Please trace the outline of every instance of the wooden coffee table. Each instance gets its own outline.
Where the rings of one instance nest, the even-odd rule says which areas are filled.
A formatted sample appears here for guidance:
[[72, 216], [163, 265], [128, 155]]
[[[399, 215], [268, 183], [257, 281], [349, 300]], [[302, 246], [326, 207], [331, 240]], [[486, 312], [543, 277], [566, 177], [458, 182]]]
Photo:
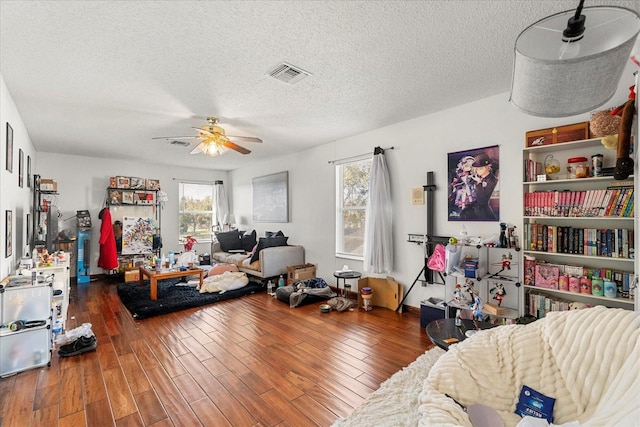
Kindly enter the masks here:
[[184, 270], [161, 270], [160, 272], [141, 266], [139, 268], [139, 282], [142, 287], [146, 276], [150, 281], [150, 296], [151, 300], [157, 300], [157, 284], [158, 280], [190, 276], [198, 274], [199, 276], [199, 287], [203, 285], [204, 270], [196, 268]]

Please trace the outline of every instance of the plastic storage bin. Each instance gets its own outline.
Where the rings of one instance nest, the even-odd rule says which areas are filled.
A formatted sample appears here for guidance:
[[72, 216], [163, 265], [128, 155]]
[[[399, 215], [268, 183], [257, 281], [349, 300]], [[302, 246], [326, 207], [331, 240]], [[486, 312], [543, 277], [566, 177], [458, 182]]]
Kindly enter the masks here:
[[12, 332], [3, 329], [0, 333], [0, 377], [2, 377], [33, 368], [50, 365], [52, 339], [50, 327], [48, 323], [46, 326]]
[[50, 282], [46, 284], [21, 286], [13, 287], [0, 287], [0, 324], [6, 324], [18, 320], [25, 320], [27, 321], [51, 319], [52, 308], [52, 286]]

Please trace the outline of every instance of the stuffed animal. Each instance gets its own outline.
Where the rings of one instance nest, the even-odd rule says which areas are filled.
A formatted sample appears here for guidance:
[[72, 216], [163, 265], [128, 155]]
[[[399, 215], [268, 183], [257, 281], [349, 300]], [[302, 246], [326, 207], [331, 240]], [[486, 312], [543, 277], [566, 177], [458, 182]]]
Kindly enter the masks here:
[[581, 302], [574, 302], [576, 301], [569, 303], [569, 309], [571, 310], [575, 310], [587, 308], [590, 307], [586, 304]]

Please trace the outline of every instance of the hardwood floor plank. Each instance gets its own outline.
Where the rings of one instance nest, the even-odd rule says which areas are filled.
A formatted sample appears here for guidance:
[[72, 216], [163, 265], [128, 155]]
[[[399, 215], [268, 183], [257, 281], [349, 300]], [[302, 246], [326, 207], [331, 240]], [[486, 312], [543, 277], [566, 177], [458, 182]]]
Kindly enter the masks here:
[[103, 370], [103, 375], [107, 391], [112, 412], [116, 420], [131, 414], [137, 411], [137, 408], [124, 374], [120, 367], [111, 369]]
[[115, 426], [115, 421], [109, 405], [108, 399], [104, 399], [87, 404], [85, 409], [86, 417], [86, 425], [92, 427], [102, 427]]
[[138, 413], [134, 413], [116, 420], [116, 427], [144, 427], [144, 424], [139, 414]]
[[56, 404], [40, 408], [35, 410], [32, 418], [31, 427], [50, 427], [58, 424], [58, 420], [59, 416], [58, 411], [58, 407], [57, 402]]
[[10, 396], [7, 410], [3, 417], [3, 427], [22, 427], [29, 423], [32, 414], [36, 388], [37, 384], [37, 372], [31, 371], [23, 372], [19, 374], [20, 380], [15, 382]]
[[128, 385], [134, 395], [144, 392], [151, 389], [151, 385], [147, 378], [144, 374], [144, 370], [136, 357], [133, 353], [130, 353], [119, 357], [120, 364], [128, 383]]
[[184, 374], [173, 378], [173, 380], [176, 386], [180, 391], [182, 395], [188, 403], [192, 403], [207, 396], [190, 374]]
[[297, 409], [316, 422], [319, 426], [330, 426], [336, 420], [336, 414], [317, 402], [308, 395], [304, 395], [292, 401], [292, 403]]
[[183, 426], [188, 427], [200, 425], [199, 421], [171, 379], [162, 368], [157, 367], [150, 369], [146, 369], [147, 374], [157, 393], [161, 403], [167, 412], [173, 423], [177, 426]]
[[108, 399], [101, 368], [98, 358], [95, 352], [87, 352], [75, 357], [79, 358], [81, 362], [85, 406], [91, 403]]
[[233, 426], [224, 416], [208, 397], [204, 397], [190, 404], [192, 408], [201, 422], [204, 426], [214, 426], [218, 427], [229, 426]]
[[286, 422], [290, 423], [293, 426], [313, 426], [320, 425], [296, 408], [292, 406], [290, 401], [276, 390], [270, 390], [261, 396], [267, 403], [268, 407], [274, 412], [282, 415]]
[[139, 414], [142, 418], [145, 426], [154, 424], [169, 419], [168, 415], [154, 390], [150, 389], [141, 393], [134, 395], [139, 410]]
[[247, 411], [261, 423], [268, 426], [273, 425], [283, 420], [281, 416], [271, 411], [266, 402], [257, 394], [250, 389], [231, 371], [217, 377], [221, 383], [242, 405]]
[[320, 313], [316, 304], [293, 308], [262, 293], [142, 320], [134, 319], [120, 301], [113, 280], [97, 280], [88, 284], [72, 285], [67, 331], [89, 322], [98, 340], [97, 350], [61, 359], [54, 350], [50, 367], [28, 370], [0, 380], [0, 426], [5, 427], [57, 426], [61, 427], [144, 426], [277, 426], [282, 427], [329, 426], [339, 417], [347, 416], [389, 377], [432, 346], [419, 322], [417, 312], [400, 314], [376, 307], [370, 312], [363, 311]]
[[65, 416], [61, 416], [59, 420], [59, 427], [76, 427], [87, 426], [86, 419], [86, 414], [84, 410], [71, 414]]
[[57, 384], [49, 386], [37, 388], [33, 406], [34, 410], [36, 410], [47, 407], [53, 405], [57, 406], [59, 399], [59, 388]]
[[60, 390], [60, 400], [59, 402], [60, 418], [85, 410], [84, 409], [82, 379], [82, 371], [80, 365], [75, 365], [61, 371], [61, 378], [59, 386]]

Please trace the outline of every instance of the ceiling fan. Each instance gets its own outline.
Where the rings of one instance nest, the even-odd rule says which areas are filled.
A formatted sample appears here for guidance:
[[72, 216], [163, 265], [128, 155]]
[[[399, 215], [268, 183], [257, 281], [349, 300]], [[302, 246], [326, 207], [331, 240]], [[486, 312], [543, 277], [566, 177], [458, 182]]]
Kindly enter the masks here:
[[152, 139], [178, 140], [183, 139], [196, 139], [201, 141], [189, 154], [194, 154], [203, 153], [213, 157], [220, 155], [231, 149], [242, 154], [249, 154], [251, 151], [233, 142], [233, 141], [242, 142], [247, 142], [262, 143], [261, 139], [253, 137], [234, 136], [226, 135], [225, 131], [219, 124], [218, 118], [214, 117], [207, 117], [208, 124], [201, 127], [192, 127], [199, 131], [199, 135], [191, 136], [165, 137], [155, 137]]

